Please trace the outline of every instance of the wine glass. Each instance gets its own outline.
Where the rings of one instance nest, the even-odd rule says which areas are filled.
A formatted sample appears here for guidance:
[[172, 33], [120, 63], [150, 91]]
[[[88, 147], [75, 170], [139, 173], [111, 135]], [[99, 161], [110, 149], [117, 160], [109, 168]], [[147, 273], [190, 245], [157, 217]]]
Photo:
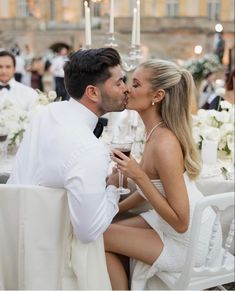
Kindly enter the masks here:
[[[111, 149], [116, 149], [120, 151], [124, 154], [129, 157], [130, 155], [131, 149], [133, 142], [132, 140], [119, 140], [115, 139], [111, 142], [110, 147], [111, 145]], [[121, 171], [119, 170], [118, 169], [119, 179], [119, 185], [118, 189], [117, 189], [120, 195], [125, 195], [130, 193], [130, 189], [126, 188], [123, 187], [123, 175]], [[120, 158], [120, 157], [114, 154], [115, 157]]]

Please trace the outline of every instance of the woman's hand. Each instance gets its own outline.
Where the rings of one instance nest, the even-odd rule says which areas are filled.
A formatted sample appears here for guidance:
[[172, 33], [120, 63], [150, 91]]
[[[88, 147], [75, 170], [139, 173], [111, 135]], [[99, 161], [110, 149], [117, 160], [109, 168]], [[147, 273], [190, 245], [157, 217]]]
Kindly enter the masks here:
[[136, 181], [146, 175], [140, 166], [137, 162], [132, 156], [128, 157], [120, 151], [116, 149], [113, 149], [112, 151], [115, 156], [113, 154], [112, 159], [112, 160], [117, 163], [117, 166], [119, 170], [123, 173], [123, 175], [130, 178], [136, 182], [138, 182]]

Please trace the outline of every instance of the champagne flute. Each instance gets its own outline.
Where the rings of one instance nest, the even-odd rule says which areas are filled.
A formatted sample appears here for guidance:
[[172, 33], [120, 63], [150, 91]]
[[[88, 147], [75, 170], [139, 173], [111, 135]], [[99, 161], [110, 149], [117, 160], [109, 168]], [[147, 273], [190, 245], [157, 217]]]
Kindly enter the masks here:
[[[116, 149], [120, 151], [124, 154], [129, 157], [130, 155], [131, 149], [133, 142], [132, 140], [113, 140], [110, 145], [111, 145], [111, 149]], [[119, 179], [119, 185], [118, 189], [117, 189], [120, 195], [125, 195], [130, 193], [130, 189], [126, 188], [123, 187], [123, 175], [121, 171], [119, 170], [118, 169]], [[115, 157], [120, 158], [119, 156], [115, 155], [114, 155]]]

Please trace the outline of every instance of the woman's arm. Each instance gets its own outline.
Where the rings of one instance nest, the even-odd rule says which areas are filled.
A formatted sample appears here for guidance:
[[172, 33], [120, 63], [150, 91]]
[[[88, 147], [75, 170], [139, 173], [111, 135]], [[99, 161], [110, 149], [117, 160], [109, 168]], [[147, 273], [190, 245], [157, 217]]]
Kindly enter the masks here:
[[130, 159], [119, 152], [114, 151], [119, 155], [121, 159], [113, 158], [119, 165], [124, 174], [134, 180], [135, 182], [140, 188], [153, 207], [165, 221], [169, 223], [176, 231], [182, 233], [187, 230], [189, 222], [189, 204], [186, 186], [184, 180], [183, 174], [184, 170], [184, 163], [181, 148], [178, 141], [175, 137], [167, 136], [168, 137], [163, 136], [158, 139], [157, 143], [154, 142], [152, 146], [152, 152], [151, 156], [153, 159], [154, 165], [156, 165], [156, 170], [160, 178], [164, 188], [166, 197], [161, 194], [152, 183], [147, 175], [133, 158]]
[[119, 213], [127, 212], [129, 210], [138, 206], [145, 201], [145, 199], [139, 195], [138, 191], [136, 191], [133, 193], [125, 199], [120, 202], [119, 205]]

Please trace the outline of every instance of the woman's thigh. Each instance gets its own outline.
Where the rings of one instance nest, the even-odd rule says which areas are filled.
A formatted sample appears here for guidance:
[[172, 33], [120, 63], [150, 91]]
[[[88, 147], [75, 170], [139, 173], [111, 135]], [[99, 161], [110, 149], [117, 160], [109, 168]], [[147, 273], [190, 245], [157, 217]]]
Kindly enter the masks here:
[[127, 219], [120, 220], [114, 223], [116, 224], [130, 226], [130, 227], [147, 228], [147, 229], [151, 228], [147, 222], [140, 216], [134, 216], [136, 217], [132, 217]]
[[163, 243], [160, 237], [153, 229], [147, 228], [141, 228], [119, 224], [115, 224], [111, 224], [104, 234], [104, 238], [105, 248], [106, 251], [112, 252], [140, 260], [148, 264], [152, 265], [154, 261], [158, 258], [162, 251], [163, 247]]

